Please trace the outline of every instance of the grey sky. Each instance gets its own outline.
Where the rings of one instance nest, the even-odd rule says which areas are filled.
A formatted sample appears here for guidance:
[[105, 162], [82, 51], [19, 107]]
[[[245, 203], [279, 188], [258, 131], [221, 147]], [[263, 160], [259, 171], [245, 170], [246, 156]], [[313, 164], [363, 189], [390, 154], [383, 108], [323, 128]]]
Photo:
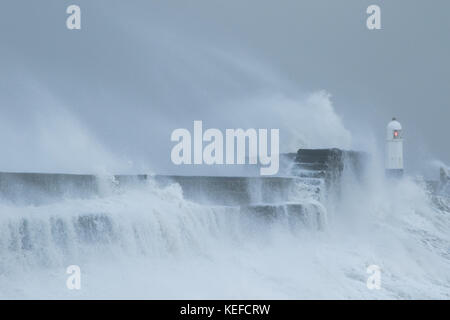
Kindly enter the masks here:
[[[233, 101], [264, 97], [268, 92], [298, 99], [322, 89], [330, 93], [335, 110], [353, 136], [354, 147], [358, 148], [374, 137], [378, 146], [382, 148], [386, 123], [395, 115], [402, 122], [405, 132], [406, 165], [413, 171], [432, 158], [450, 163], [449, 133], [450, 107], [450, 18], [450, 2], [445, 0], [424, 1], [336, 0], [230, 1], [206, 0], [185, 1], [43, 0], [37, 1], [3, 0], [0, 6], [0, 104], [3, 144], [8, 144], [1, 164], [5, 169], [52, 170], [51, 158], [59, 157], [66, 162], [84, 155], [69, 155], [76, 146], [69, 145], [65, 156], [64, 139], [34, 145], [30, 140], [55, 135], [71, 126], [75, 131], [81, 126], [87, 133], [80, 136], [80, 142], [95, 139], [88, 162], [112, 154], [141, 163], [144, 168], [148, 160], [155, 171], [169, 170], [170, 131], [181, 126], [191, 128], [193, 120], [209, 120], [207, 126], [230, 127], [258, 125], [272, 127], [271, 114], [254, 113], [257, 107], [245, 111], [245, 103], [230, 107]], [[369, 31], [365, 25], [365, 11], [369, 4], [379, 4], [382, 11], [382, 31]], [[70, 31], [65, 28], [66, 6], [76, 4], [82, 8], [82, 31]], [[293, 111], [274, 106], [278, 114]], [[76, 124], [63, 122], [68, 117], [73, 118]], [[50, 129], [42, 134], [42, 126]], [[63, 164], [54, 170], [64, 170]]]

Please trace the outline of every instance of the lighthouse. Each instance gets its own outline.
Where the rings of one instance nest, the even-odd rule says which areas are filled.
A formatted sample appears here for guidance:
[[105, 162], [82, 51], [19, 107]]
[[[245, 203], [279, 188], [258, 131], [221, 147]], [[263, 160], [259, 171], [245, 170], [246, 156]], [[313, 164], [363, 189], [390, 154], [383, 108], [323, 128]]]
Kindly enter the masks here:
[[385, 167], [387, 176], [394, 177], [399, 177], [403, 176], [403, 144], [402, 127], [400, 123], [394, 118], [387, 124], [386, 141], [386, 152]]

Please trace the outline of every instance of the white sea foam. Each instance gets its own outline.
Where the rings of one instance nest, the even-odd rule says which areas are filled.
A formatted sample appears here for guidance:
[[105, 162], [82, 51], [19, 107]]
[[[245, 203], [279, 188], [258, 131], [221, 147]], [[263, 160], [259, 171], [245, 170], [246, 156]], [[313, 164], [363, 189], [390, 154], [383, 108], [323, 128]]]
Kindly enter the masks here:
[[[241, 214], [238, 208], [200, 205], [183, 199], [181, 188], [175, 184], [162, 188], [151, 182], [142, 187], [114, 192], [110, 191], [90, 199], [70, 199], [39, 206], [1, 204], [0, 209], [0, 298], [293, 298], [450, 298], [450, 213], [437, 209], [424, 189], [408, 178], [394, 183], [380, 179], [361, 185], [350, 179], [344, 180], [340, 202], [328, 208], [329, 222], [325, 229], [319, 231], [302, 227], [294, 228], [281, 218], [269, 223], [254, 216]], [[80, 265], [82, 273], [82, 290], [67, 290], [65, 268], [72, 264]], [[369, 290], [366, 286], [366, 268], [373, 264], [379, 265], [382, 271], [381, 290]], [[299, 189], [298, 200], [308, 204], [308, 194]], [[318, 199], [309, 199], [313, 203]]]

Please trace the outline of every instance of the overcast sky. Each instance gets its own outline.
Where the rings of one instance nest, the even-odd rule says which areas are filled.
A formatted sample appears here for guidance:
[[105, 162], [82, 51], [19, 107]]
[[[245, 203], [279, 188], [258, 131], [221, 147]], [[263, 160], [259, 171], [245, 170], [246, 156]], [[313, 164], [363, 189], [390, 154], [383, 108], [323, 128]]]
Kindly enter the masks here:
[[[0, 144], [3, 151], [0, 170], [82, 171], [91, 169], [90, 164], [110, 166], [116, 161], [158, 171], [170, 171], [170, 132], [179, 127], [192, 127], [192, 120], [204, 120], [206, 127], [280, 127], [282, 138], [299, 130], [299, 147], [324, 147], [333, 146], [365, 149], [365, 144], [383, 145], [386, 124], [393, 115], [404, 125], [406, 165], [412, 172], [433, 158], [450, 164], [450, 61], [450, 18], [450, 2], [446, 0], [424, 1], [304, 0], [203, 0], [185, 1], [46, 0], [34, 1], [2, 0], [0, 7]], [[65, 27], [66, 9], [69, 4], [78, 4], [82, 11], [82, 29], [70, 31]], [[366, 27], [366, 9], [371, 3], [381, 6], [382, 30], [369, 31]], [[310, 98], [322, 90], [319, 101]], [[352, 138], [351, 142], [346, 140], [349, 132]]]

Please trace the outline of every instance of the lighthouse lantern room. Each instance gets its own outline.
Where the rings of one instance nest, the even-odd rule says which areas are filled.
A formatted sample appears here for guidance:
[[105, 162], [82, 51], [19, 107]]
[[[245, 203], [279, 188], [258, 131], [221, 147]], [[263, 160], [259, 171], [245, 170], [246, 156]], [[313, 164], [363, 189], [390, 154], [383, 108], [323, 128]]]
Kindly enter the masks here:
[[403, 174], [403, 142], [402, 127], [400, 123], [394, 118], [387, 124], [386, 154], [386, 158], [385, 163], [386, 173], [390, 176], [401, 177]]

